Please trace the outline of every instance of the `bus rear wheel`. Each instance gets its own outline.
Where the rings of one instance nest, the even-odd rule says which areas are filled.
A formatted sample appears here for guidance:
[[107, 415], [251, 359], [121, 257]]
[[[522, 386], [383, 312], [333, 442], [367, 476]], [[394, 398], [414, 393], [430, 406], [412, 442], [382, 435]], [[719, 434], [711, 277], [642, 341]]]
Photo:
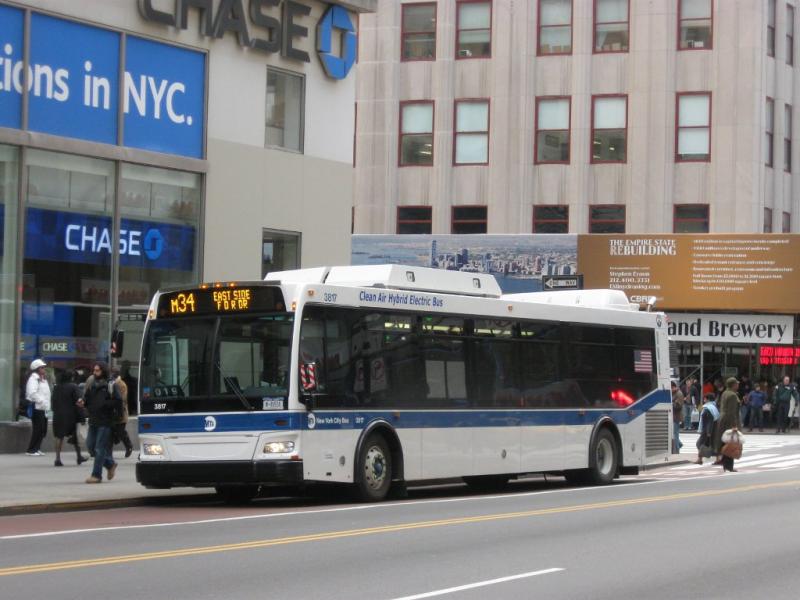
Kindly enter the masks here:
[[595, 437], [590, 450], [590, 463], [588, 473], [588, 482], [597, 485], [604, 485], [612, 482], [617, 473], [618, 467], [618, 458], [617, 445], [614, 436], [608, 428], [604, 428], [599, 431]]
[[386, 496], [390, 488], [392, 480], [392, 462], [391, 455], [388, 445], [383, 436], [374, 433], [368, 437], [362, 447], [357, 463], [356, 497], [361, 501], [372, 502], [383, 500]]
[[214, 488], [219, 497], [227, 504], [237, 505], [240, 504], [247, 504], [259, 494], [260, 486], [256, 485], [219, 485]]

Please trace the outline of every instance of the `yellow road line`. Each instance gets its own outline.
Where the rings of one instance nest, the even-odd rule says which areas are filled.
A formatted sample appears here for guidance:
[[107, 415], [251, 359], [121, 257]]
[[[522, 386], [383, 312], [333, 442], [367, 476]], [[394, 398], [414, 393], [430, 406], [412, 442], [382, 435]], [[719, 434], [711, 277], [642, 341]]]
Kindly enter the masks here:
[[347, 538], [360, 536], [391, 533], [419, 529], [486, 522], [612, 508], [704, 497], [711, 497], [737, 493], [749, 492], [788, 487], [799, 486], [800, 480], [766, 484], [750, 485], [720, 490], [710, 490], [603, 502], [523, 511], [426, 521], [376, 527], [311, 534], [238, 543], [107, 557], [4, 568], [0, 569], [0, 577], [5, 576], [30, 574], [61, 570], [84, 568], [150, 560], [194, 556], [240, 550], [250, 550], [282, 545]]

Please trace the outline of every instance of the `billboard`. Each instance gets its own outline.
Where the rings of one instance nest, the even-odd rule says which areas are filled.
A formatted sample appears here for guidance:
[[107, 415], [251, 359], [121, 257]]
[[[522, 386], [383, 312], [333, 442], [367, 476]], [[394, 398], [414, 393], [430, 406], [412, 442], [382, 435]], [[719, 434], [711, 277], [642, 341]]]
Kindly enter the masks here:
[[617, 235], [595, 235], [578, 235], [578, 272], [584, 274], [585, 288], [602, 288], [621, 289], [627, 293], [632, 302], [644, 302], [648, 297], [656, 296], [658, 309], [703, 310], [724, 310], [748, 312], [798, 312], [800, 305], [800, 236], [787, 234]]
[[577, 267], [577, 236], [572, 234], [494, 235], [490, 234], [468, 235], [434, 235], [420, 234], [416, 235], [352, 235], [351, 264], [356, 265], [399, 264], [475, 273], [486, 273], [494, 275], [503, 293], [522, 293], [542, 290], [542, 277], [550, 275], [574, 275]]
[[[123, 146], [199, 158], [203, 156], [206, 59], [205, 53], [144, 39], [107, 29], [34, 12], [31, 16], [29, 65], [27, 74], [29, 106], [28, 127], [31, 131], [109, 144], [119, 143], [119, 115], [124, 117]], [[23, 11], [0, 4], [0, 127], [21, 128], [22, 97], [25, 79], [23, 71]], [[125, 65], [120, 65], [121, 46], [125, 43]]]

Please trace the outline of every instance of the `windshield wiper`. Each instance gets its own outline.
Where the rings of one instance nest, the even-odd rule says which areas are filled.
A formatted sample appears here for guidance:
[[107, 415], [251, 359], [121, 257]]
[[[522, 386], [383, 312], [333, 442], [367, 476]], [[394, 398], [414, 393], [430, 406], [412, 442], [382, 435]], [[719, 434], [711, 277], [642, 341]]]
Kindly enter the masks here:
[[238, 383], [234, 378], [225, 375], [222, 370], [219, 362], [215, 363], [215, 364], [227, 388], [231, 389], [247, 410], [250, 411], [256, 410], [248, 401], [239, 388]]

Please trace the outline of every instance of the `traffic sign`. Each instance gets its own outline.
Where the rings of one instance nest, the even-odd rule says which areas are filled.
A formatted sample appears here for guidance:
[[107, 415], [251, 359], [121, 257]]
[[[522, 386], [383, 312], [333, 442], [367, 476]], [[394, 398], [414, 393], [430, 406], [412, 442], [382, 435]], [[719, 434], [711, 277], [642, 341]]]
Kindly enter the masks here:
[[562, 275], [542, 276], [542, 283], [544, 291], [567, 290], [576, 290], [583, 289], [583, 275], [580, 274], [576, 275]]

